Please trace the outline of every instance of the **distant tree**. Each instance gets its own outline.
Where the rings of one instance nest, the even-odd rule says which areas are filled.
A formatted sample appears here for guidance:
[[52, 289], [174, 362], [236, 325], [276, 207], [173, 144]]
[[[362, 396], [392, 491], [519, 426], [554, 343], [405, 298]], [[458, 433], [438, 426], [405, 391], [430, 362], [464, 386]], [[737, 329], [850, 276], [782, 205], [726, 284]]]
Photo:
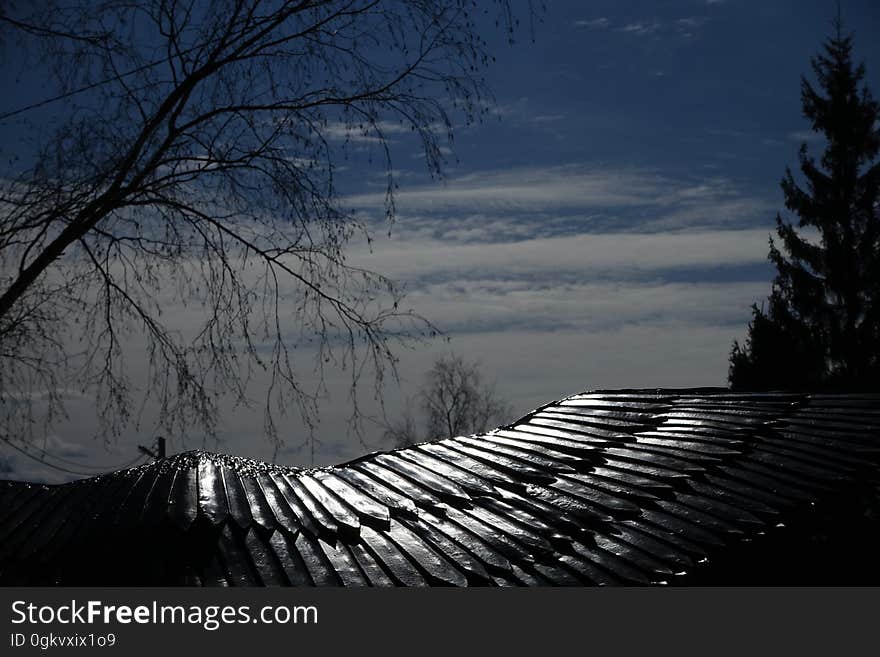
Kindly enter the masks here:
[[401, 419], [386, 428], [385, 438], [398, 446], [405, 446], [423, 440], [433, 440], [484, 432], [511, 420], [512, 410], [509, 404], [497, 395], [494, 385], [485, 382], [477, 363], [468, 362], [458, 355], [447, 355], [437, 359], [427, 375], [425, 384], [415, 397], [423, 416], [424, 432], [420, 438], [410, 399]]
[[[31, 399], [40, 398], [56, 411], [62, 408], [67, 385], [94, 394], [105, 435], [118, 434], [131, 424], [143, 399], [151, 398], [160, 407], [164, 433], [178, 434], [194, 426], [213, 431], [223, 398], [248, 403], [247, 383], [261, 370], [269, 385], [264, 403], [266, 432], [277, 440], [276, 415], [292, 408], [312, 423], [323, 388], [303, 386], [302, 373], [335, 362], [352, 371], [352, 388], [364, 371], [373, 372], [379, 386], [400, 337], [418, 335], [427, 325], [400, 305], [400, 292], [390, 279], [346, 263], [345, 244], [368, 231], [338, 196], [338, 162], [357, 142], [368, 142], [387, 176], [385, 211], [389, 220], [395, 215], [389, 133], [404, 130], [419, 139], [430, 173], [440, 175], [454, 121], [471, 122], [488, 109], [490, 98], [480, 71], [491, 60], [473, 15], [487, 9], [467, 0], [222, 0], [209, 2], [150, 0], [4, 2], [0, 11], [0, 45], [30, 56], [55, 77], [45, 81], [56, 96], [0, 115], [0, 121], [58, 107], [50, 122], [37, 115], [34, 153], [11, 160], [0, 186], [0, 435], [19, 437], [33, 427]], [[143, 332], [149, 372], [146, 389], [135, 389], [122, 341], [131, 330]], [[508, 0], [487, 3], [512, 33], [516, 22]], [[186, 332], [175, 323], [183, 304], [196, 310]], [[293, 358], [297, 346], [310, 347], [308, 354]]]
[[777, 214], [776, 231], [780, 246], [771, 238], [769, 258], [777, 270], [767, 308], [755, 306], [745, 344], [734, 343], [730, 358], [729, 383], [734, 389], [880, 388], [880, 209], [878, 205], [880, 186], [880, 162], [875, 161], [880, 147], [880, 107], [862, 83], [866, 68], [852, 62], [852, 36], [843, 36], [839, 17], [835, 22], [835, 35], [824, 44], [824, 53], [811, 60], [820, 90], [802, 77], [802, 106], [813, 130], [824, 135], [826, 148], [818, 164], [803, 143], [798, 156], [807, 187], [800, 187], [788, 168], [781, 184], [787, 208], [798, 216], [797, 227]]

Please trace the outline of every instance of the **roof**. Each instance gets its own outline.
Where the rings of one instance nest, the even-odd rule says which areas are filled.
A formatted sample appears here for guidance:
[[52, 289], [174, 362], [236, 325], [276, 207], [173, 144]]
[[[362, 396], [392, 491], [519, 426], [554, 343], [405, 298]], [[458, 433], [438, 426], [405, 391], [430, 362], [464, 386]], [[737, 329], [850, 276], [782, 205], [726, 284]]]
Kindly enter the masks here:
[[576, 395], [540, 408], [508, 426], [480, 435], [442, 440], [367, 456], [332, 468], [300, 469], [200, 451], [180, 453], [148, 465], [60, 485], [0, 482], [0, 584], [397, 585], [518, 585], [696, 583], [826, 583], [880, 581], [875, 555], [880, 552], [876, 518], [880, 456], [880, 395], [743, 394], [702, 389], [601, 391]]

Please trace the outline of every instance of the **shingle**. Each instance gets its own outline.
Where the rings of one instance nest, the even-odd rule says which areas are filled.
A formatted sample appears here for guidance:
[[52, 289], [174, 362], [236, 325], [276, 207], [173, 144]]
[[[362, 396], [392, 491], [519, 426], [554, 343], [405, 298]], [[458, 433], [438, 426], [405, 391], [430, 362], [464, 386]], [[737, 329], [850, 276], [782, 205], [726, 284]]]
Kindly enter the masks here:
[[377, 529], [387, 529], [390, 523], [390, 514], [387, 506], [375, 500], [332, 472], [317, 472], [314, 477], [347, 503], [364, 523], [370, 524]]
[[364, 527], [362, 532], [363, 544], [365, 548], [378, 562], [382, 563], [385, 569], [396, 582], [405, 586], [427, 586], [429, 583], [412, 561], [408, 559], [398, 546], [392, 541], [387, 533], [375, 531], [368, 527]]
[[200, 459], [198, 466], [198, 501], [199, 511], [214, 525], [222, 523], [227, 517], [229, 510], [222, 474], [211, 458]]
[[357, 515], [350, 506], [325, 487], [316, 479], [306, 474], [302, 474], [297, 477], [297, 481], [302, 484], [318, 506], [323, 510], [323, 515], [331, 519], [338, 531], [346, 531], [350, 535], [356, 536], [359, 532], [360, 524]]

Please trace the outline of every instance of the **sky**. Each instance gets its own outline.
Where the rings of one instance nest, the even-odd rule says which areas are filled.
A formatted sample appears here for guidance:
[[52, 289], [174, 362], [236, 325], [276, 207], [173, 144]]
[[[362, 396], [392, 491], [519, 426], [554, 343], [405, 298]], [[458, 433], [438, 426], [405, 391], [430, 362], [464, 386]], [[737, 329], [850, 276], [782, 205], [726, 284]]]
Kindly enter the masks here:
[[[445, 338], [400, 351], [400, 384], [385, 389], [386, 411], [393, 418], [419, 386], [435, 357], [452, 351], [476, 363], [520, 416], [543, 403], [592, 388], [724, 386], [731, 343], [744, 337], [751, 305], [767, 297], [773, 272], [767, 261], [768, 236], [784, 200], [778, 183], [804, 141], [814, 150], [822, 145], [800, 113], [800, 77], [830, 31], [835, 9], [831, 1], [653, 0], [648, 2], [550, 1], [531, 41], [526, 29], [512, 46], [486, 25], [496, 63], [485, 74], [496, 99], [484, 123], [457, 127], [442, 181], [429, 179], [422, 154], [406, 135], [390, 134], [394, 170], [398, 178], [397, 219], [389, 237], [383, 224], [384, 170], [344, 170], [340, 187], [344, 202], [376, 229], [372, 249], [356, 242], [349, 247], [351, 261], [389, 276], [407, 288], [407, 304], [442, 329]], [[137, 458], [136, 445], [150, 443], [152, 427], [143, 426], [108, 446], [94, 438], [94, 403], [87, 393], [70, 392], [67, 418], [45, 439], [45, 449], [71, 463], [115, 464]], [[374, 431], [363, 445], [346, 430], [347, 372], [327, 372], [328, 395], [316, 434], [321, 439], [314, 464], [338, 463], [383, 445]], [[867, 64], [867, 85], [880, 97], [879, 3], [844, 1], [843, 20], [855, 33], [855, 57]], [[260, 410], [234, 409], [221, 416], [218, 450], [264, 459], [272, 457], [272, 447], [262, 436]], [[7, 477], [59, 482], [76, 476], [45, 468], [0, 444]], [[302, 425], [293, 417], [281, 429], [287, 443], [276, 459], [290, 465], [310, 465]], [[203, 447], [203, 438], [197, 433], [169, 444], [170, 451]], [[0, 105], [0, 111], [19, 102], [13, 92]]]

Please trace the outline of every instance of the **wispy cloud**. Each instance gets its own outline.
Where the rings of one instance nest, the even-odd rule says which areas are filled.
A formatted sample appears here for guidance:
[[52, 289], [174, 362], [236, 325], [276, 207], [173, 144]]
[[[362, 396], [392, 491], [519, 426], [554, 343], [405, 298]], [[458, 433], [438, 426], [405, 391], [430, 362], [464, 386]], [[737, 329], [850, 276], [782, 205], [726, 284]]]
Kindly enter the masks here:
[[[518, 239], [524, 237], [631, 230], [652, 231], [677, 229], [694, 225], [724, 227], [756, 224], [771, 210], [768, 201], [743, 194], [731, 181], [721, 177], [679, 179], [652, 170], [624, 169], [583, 165], [566, 165], [477, 172], [451, 178], [443, 185], [403, 187], [395, 197], [401, 219], [400, 230], [442, 235], [445, 240], [480, 242]], [[384, 194], [375, 193], [347, 197], [347, 206], [378, 215], [384, 203]]]
[[618, 29], [620, 30], [618, 31], [639, 36], [644, 36], [654, 34], [663, 28], [663, 24], [656, 21], [641, 21], [627, 24]]
[[676, 35], [680, 37], [690, 38], [696, 36], [698, 30], [704, 26], [708, 19], [700, 16], [689, 16], [673, 20], [663, 21], [654, 19], [630, 22], [618, 28], [617, 31], [627, 34], [641, 37], [664, 34]]
[[611, 25], [611, 21], [606, 17], [598, 17], [600, 18], [578, 20], [573, 23], [574, 26], [579, 28], [596, 29], [606, 29]]
[[[654, 35], [664, 32], [673, 32], [686, 37], [694, 36], [695, 32], [707, 22], [707, 18], [699, 16], [690, 16], [674, 20], [664, 21], [653, 19], [649, 19], [627, 22], [614, 29], [618, 32], [638, 36], [647, 36]], [[598, 17], [600, 18], [576, 20], [572, 25], [577, 28], [595, 30], [613, 28], [613, 21], [607, 17]]]
[[323, 133], [328, 139], [345, 140], [358, 143], [376, 143], [393, 135], [409, 134], [412, 130], [402, 123], [389, 121], [379, 121], [374, 124], [365, 123], [361, 125], [338, 121], [329, 123], [323, 129]]
[[801, 131], [795, 131], [788, 134], [788, 139], [792, 141], [799, 142], [818, 143], [824, 141], [824, 137], [820, 134], [811, 130], [803, 130]]
[[[352, 264], [382, 271], [408, 287], [407, 304], [431, 319], [452, 338], [452, 346], [463, 353], [479, 354], [486, 371], [498, 379], [500, 391], [522, 409], [589, 386], [722, 385], [731, 341], [742, 336], [751, 305], [768, 294], [770, 274], [766, 261], [770, 204], [741, 193], [729, 179], [714, 177], [679, 178], [645, 170], [574, 165], [474, 173], [449, 180], [448, 186], [405, 189], [398, 200], [401, 215], [391, 239], [374, 241], [372, 249], [358, 248], [351, 253]], [[438, 347], [402, 359], [401, 378], [417, 385]], [[525, 382], [522, 372], [532, 372], [539, 378]]]
[[[573, 165], [476, 172], [451, 179], [442, 187], [434, 185], [404, 189], [396, 196], [403, 211], [434, 210], [441, 208], [459, 208], [492, 207], [499, 209], [542, 207], [546, 208], [632, 205], [658, 200], [669, 187], [662, 176], [649, 172], [622, 170], [592, 170]], [[382, 206], [383, 196], [376, 194], [349, 196], [345, 202], [355, 206]]]
[[463, 244], [418, 236], [407, 239], [377, 241], [369, 254], [364, 250], [352, 254], [352, 262], [383, 272], [410, 285], [428, 282], [459, 280], [515, 280], [541, 284], [606, 279], [656, 278], [662, 270], [681, 268], [697, 269], [762, 263], [766, 260], [768, 229], [685, 231], [674, 233], [599, 233], [482, 244]]
[[[99, 474], [101, 464], [106, 464], [109, 471], [122, 464], [132, 461], [138, 454], [133, 445], [123, 456], [117, 448], [111, 451], [104, 449], [102, 444], [83, 442], [79, 433], [80, 426], [75, 426], [71, 432], [75, 437], [75, 441], [51, 432], [33, 442], [15, 442], [16, 448], [0, 441], [0, 479], [23, 480], [46, 483], [59, 483], [84, 476], [88, 473]], [[79, 395], [70, 398], [70, 407], [81, 408], [87, 405], [90, 400]], [[42, 460], [57, 467], [46, 465]]]
[[692, 326], [743, 326], [748, 315], [747, 306], [768, 290], [767, 282], [732, 281], [728, 283], [643, 282], [593, 281], [586, 276], [579, 282], [541, 286], [525, 282], [463, 279], [459, 282], [433, 284], [412, 294], [410, 299], [434, 317], [441, 328], [457, 336], [476, 333], [513, 333], [521, 331], [540, 331], [544, 332], [581, 331], [586, 334], [608, 331], [636, 325], [667, 329]]
[[[441, 155], [445, 157], [449, 157], [453, 155], [453, 150], [446, 146], [439, 146], [438, 150]], [[416, 152], [411, 155], [411, 159], [425, 159], [425, 152]]]
[[540, 114], [542, 115], [537, 115], [531, 118], [532, 123], [546, 123], [559, 121], [565, 118], [565, 114]]
[[[722, 385], [731, 340], [741, 338], [749, 317], [749, 305], [767, 295], [770, 277], [766, 264], [767, 238], [771, 216], [765, 200], [744, 194], [732, 180], [714, 175], [675, 175], [654, 170], [582, 164], [483, 171], [451, 177], [445, 185], [405, 185], [397, 197], [399, 219], [389, 240], [381, 229], [372, 245], [352, 244], [346, 255], [348, 264], [381, 272], [400, 282], [409, 293], [403, 303], [430, 319], [452, 339], [451, 347], [471, 358], [479, 354], [488, 377], [497, 378], [500, 392], [520, 411], [590, 386]], [[257, 458], [272, 458], [271, 449], [259, 435], [262, 407], [238, 408], [229, 400], [219, 417], [223, 450]], [[66, 429], [88, 453], [57, 452], [73, 461], [112, 462], [102, 443], [87, 441], [97, 428], [91, 399], [71, 399]], [[326, 370], [322, 376], [310, 370], [317, 354], [304, 344], [294, 354], [303, 389], [326, 383], [329, 397], [326, 408], [349, 408], [350, 372]], [[346, 413], [326, 413], [316, 434], [322, 439], [319, 464], [355, 457], [364, 448], [347, 436]], [[399, 352], [403, 394], [386, 398], [386, 412], [393, 418], [406, 395], [419, 384], [434, 355], [451, 345], [442, 341], [422, 349]], [[125, 437], [129, 452], [120, 451], [119, 461], [136, 456], [135, 444], [148, 444], [161, 409], [147, 406], [140, 426]], [[197, 308], [174, 308], [172, 326], [185, 334], [204, 321]], [[132, 334], [127, 368], [135, 379], [146, 372], [143, 340]], [[12, 461], [14, 476], [36, 480], [50, 475], [23, 456]], [[380, 217], [383, 193], [347, 198], [347, 202]], [[307, 434], [297, 417], [282, 420], [281, 431], [293, 447]], [[249, 392], [251, 399], [261, 400], [268, 383], [257, 372]], [[372, 390], [360, 391], [364, 412], [382, 412], [369, 406]], [[191, 436], [172, 450], [200, 447], [199, 438]], [[285, 454], [287, 462], [297, 462], [297, 454]]]

